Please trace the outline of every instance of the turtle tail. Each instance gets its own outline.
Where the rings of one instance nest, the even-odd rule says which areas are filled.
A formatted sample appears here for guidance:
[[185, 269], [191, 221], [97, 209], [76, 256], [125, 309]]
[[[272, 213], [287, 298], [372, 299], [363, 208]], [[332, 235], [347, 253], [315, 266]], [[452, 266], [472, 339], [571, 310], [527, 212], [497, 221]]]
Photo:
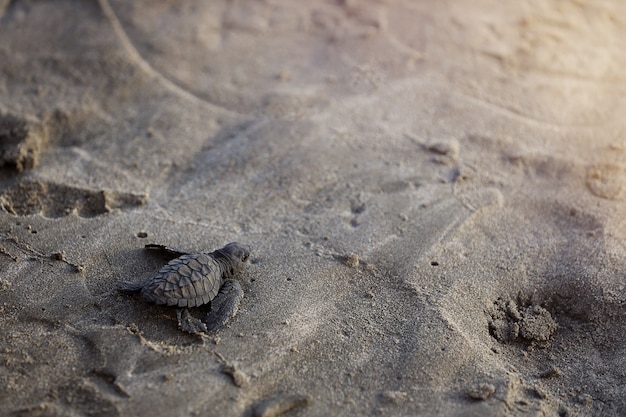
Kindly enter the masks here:
[[130, 282], [121, 281], [117, 283], [117, 288], [122, 291], [127, 292], [137, 292], [141, 290], [142, 286], [142, 284], [138, 284]]

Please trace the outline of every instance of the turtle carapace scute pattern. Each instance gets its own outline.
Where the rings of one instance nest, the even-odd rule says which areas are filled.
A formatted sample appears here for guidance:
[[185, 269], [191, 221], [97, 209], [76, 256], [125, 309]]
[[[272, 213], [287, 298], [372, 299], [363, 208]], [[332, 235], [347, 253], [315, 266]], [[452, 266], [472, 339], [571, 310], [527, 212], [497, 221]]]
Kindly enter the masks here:
[[[146, 249], [157, 249], [179, 256], [148, 277], [143, 283], [137, 284], [126, 282], [118, 282], [118, 288], [123, 291], [139, 292], [142, 299], [152, 303], [185, 309], [189, 307], [196, 307], [209, 303], [218, 297], [219, 305], [227, 307], [218, 309], [209, 313], [203, 322], [194, 318], [186, 311], [179, 311], [178, 315], [180, 328], [193, 333], [207, 330], [207, 323], [211, 329], [217, 328], [235, 314], [243, 294], [240, 284], [232, 279], [242, 268], [250, 257], [250, 250], [248, 246], [233, 242], [220, 249], [210, 253], [190, 253], [160, 245], [146, 245]], [[229, 317], [220, 317], [217, 310], [229, 312]]]
[[169, 306], [184, 307], [194, 307], [208, 303], [217, 296], [222, 283], [221, 274], [216, 273], [219, 269], [216, 261], [206, 253], [183, 255], [171, 261], [154, 274], [142, 287], [140, 291], [141, 297], [147, 301], [157, 304], [165, 304]]

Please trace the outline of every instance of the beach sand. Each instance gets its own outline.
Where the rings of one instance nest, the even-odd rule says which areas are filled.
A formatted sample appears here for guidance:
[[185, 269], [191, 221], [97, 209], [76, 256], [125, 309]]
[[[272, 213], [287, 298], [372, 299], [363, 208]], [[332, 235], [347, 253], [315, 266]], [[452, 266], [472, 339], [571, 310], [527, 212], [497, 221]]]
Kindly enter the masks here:
[[[292, 2], [247, 0], [203, 2], [95, 0], [3, 1], [0, 9], [0, 414], [24, 416], [351, 416], [617, 416], [626, 415], [626, 94], [625, 6], [622, 2], [536, 1], [350, 1]], [[147, 304], [116, 289], [117, 281], [141, 282], [166, 261], [142, 248], [152, 242], [199, 252], [212, 251], [233, 240], [252, 246], [252, 261], [240, 278], [245, 294], [238, 315], [216, 334], [192, 335], [178, 330], [175, 309]], [[207, 305], [192, 312], [200, 318]]]

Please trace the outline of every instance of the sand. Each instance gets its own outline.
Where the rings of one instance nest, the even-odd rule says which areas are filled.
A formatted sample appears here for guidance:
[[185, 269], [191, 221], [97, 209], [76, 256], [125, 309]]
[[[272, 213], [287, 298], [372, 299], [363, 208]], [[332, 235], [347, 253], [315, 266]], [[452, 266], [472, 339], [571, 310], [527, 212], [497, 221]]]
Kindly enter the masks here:
[[[322, 2], [240, 1], [3, 1], [0, 7], [0, 415], [57, 416], [349, 416], [618, 416], [626, 414], [626, 125], [625, 120], [626, 8], [622, 2], [539, 1], [527, 2], [326, 1]], [[216, 334], [192, 335], [179, 331], [174, 309], [149, 305], [115, 289], [118, 280], [141, 281], [165, 262], [142, 247], [152, 242], [197, 251], [211, 251], [235, 240], [252, 246], [252, 261], [240, 278], [245, 294], [239, 314]]]

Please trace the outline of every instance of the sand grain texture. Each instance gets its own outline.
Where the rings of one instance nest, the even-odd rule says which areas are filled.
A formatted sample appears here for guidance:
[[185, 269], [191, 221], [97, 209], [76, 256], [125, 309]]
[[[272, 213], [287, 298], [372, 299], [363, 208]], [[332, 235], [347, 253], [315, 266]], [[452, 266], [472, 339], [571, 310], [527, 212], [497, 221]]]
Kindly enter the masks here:
[[[626, 415], [624, 344], [626, 333], [626, 166], [624, 6], [620, 1], [506, 3], [490, 0], [468, 2], [380, 1], [265, 2], [73, 1], [0, 2], [0, 415], [201, 416], [286, 415], [457, 416]], [[245, 294], [238, 315], [214, 336], [198, 337], [178, 331], [175, 310], [148, 304], [115, 290], [117, 281], [142, 281], [166, 261], [143, 248], [147, 242], [209, 252], [233, 240], [253, 247], [252, 262], [240, 277]]]

